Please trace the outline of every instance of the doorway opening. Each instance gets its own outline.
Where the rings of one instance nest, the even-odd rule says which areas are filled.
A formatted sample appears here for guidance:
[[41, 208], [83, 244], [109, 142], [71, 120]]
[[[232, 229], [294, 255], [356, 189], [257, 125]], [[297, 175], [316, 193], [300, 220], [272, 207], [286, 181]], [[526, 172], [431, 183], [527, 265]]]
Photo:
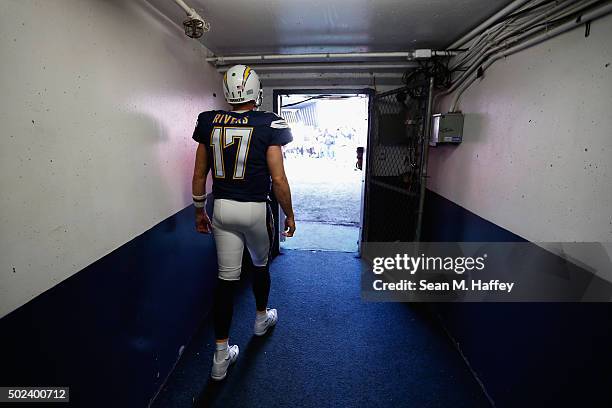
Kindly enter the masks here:
[[361, 92], [328, 93], [330, 92], [292, 91], [275, 91], [276, 112], [289, 123], [294, 139], [284, 150], [285, 167], [291, 188], [297, 227], [295, 237], [286, 240], [281, 236], [280, 247], [284, 249], [325, 250], [351, 252], [358, 252], [363, 216], [363, 191], [365, 172], [365, 153], [368, 136], [369, 106], [370, 93]]

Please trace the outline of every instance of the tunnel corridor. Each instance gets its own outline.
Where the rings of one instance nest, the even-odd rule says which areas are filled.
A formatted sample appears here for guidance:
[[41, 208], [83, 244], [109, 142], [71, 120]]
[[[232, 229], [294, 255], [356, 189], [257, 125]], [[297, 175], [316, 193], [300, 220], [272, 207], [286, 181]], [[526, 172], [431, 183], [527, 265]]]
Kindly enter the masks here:
[[[69, 402], [51, 405], [82, 408], [299, 407], [612, 408], [612, 57], [612, 1], [586, 0], [317, 0], [303, 1], [257, 0], [1, 0], [0, 5], [0, 104], [0, 408], [10, 391], [54, 387], [68, 392]], [[259, 217], [262, 260], [274, 235], [270, 307], [279, 309], [279, 324], [265, 338], [253, 338], [254, 301], [247, 269], [236, 293], [231, 340], [242, 352], [223, 383], [209, 381], [215, 341], [211, 319], [220, 268], [215, 237], [197, 232], [207, 220], [200, 207], [225, 180], [236, 201], [270, 203], [278, 231], [270, 235], [268, 218]], [[414, 292], [404, 281], [433, 279], [427, 259], [449, 284], [468, 282], [472, 285]], [[333, 112], [328, 104], [367, 95], [367, 110]], [[357, 251], [379, 269], [363, 276]], [[380, 289], [371, 282], [379, 276], [401, 284]], [[489, 256], [482, 270], [467, 270], [468, 262]], [[291, 194], [277, 194], [268, 184], [290, 184]], [[284, 239], [281, 229], [292, 228], [292, 212], [297, 226], [295, 237]], [[414, 251], [412, 270], [395, 266]], [[321, 100], [321, 122], [313, 120], [315, 101]], [[422, 248], [440, 250], [431, 258]]]

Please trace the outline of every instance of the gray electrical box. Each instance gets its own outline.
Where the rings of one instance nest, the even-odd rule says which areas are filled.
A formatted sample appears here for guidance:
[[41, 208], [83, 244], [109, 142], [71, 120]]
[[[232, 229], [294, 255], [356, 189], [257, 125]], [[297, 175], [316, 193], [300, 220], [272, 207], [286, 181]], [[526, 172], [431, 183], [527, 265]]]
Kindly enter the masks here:
[[434, 146], [439, 143], [462, 143], [464, 116], [462, 113], [452, 112], [454, 113], [438, 114], [433, 115], [432, 134], [430, 144]]

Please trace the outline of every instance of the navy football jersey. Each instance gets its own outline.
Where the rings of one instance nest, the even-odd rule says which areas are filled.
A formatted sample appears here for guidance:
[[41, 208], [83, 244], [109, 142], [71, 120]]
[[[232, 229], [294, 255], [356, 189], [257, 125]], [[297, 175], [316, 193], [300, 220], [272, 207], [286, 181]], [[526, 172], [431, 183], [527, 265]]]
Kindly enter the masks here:
[[266, 156], [267, 148], [272, 145], [284, 145], [292, 141], [292, 137], [289, 127], [284, 119], [273, 113], [261, 111], [249, 111], [241, 113], [219, 110], [202, 112], [199, 116], [193, 135], [193, 139], [207, 147], [209, 161], [213, 179], [213, 194], [216, 199], [228, 199], [246, 202], [262, 202], [267, 200], [271, 186], [271, 179], [267, 164]]

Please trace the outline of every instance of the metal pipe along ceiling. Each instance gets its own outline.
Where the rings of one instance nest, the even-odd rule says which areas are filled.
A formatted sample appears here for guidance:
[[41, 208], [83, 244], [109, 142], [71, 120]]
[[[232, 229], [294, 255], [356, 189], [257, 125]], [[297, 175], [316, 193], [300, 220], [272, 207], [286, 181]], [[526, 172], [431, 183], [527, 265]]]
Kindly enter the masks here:
[[506, 16], [524, 5], [533, 0], [516, 0], [511, 3], [498, 12], [486, 20], [481, 24], [465, 35], [456, 41], [451, 44], [447, 49], [454, 49], [459, 48], [464, 45], [497, 21], [498, 20]]
[[[389, 58], [404, 59], [404, 60], [417, 58], [416, 51], [408, 51], [406, 52], [381, 52], [347, 53], [323, 53], [301, 54], [281, 54], [259, 55], [218, 56], [205, 58], [209, 62], [219, 64], [225, 64], [226, 62], [267, 61], [296, 60], [294, 59], [309, 60], [347, 59]], [[447, 56], [456, 55], [456, 52], [446, 51], [431, 51], [431, 56]]]
[[[605, 5], [582, 15], [579, 20], [573, 20], [535, 37], [528, 40], [513, 47], [509, 48], [494, 55], [482, 66], [482, 70], [486, 70], [490, 66], [499, 59], [515, 53], [540, 43], [546, 40], [559, 35], [571, 29], [606, 15], [612, 13], [612, 4]], [[459, 99], [464, 91], [475, 81], [477, 76], [475, 75], [469, 79], [462, 83], [453, 98], [451, 105], [450, 111], [455, 111], [457, 107]]]
[[174, 0], [174, 1], [177, 5], [181, 7], [188, 16], [188, 17], [200, 20], [204, 22], [205, 20], [191, 7], [182, 0]]
[[[506, 26], [501, 26], [495, 30], [495, 34], [477, 46], [475, 50], [470, 49], [467, 53], [467, 58], [462, 56], [450, 65], [451, 69], [464, 65], [467, 62], [471, 62], [467, 65], [476, 65], [474, 61], [478, 55], [482, 55], [491, 49], [494, 43], [500, 43], [518, 33], [522, 33], [519, 37], [515, 37], [513, 42], [516, 42], [531, 35], [533, 31], [539, 29], [535, 24], [547, 18], [560, 18], [564, 13], [564, 11], [568, 13], [584, 9], [600, 0], [594, 0], [576, 3], [576, 0], [564, 0], [559, 1], [548, 10], [524, 22], [517, 26], [513, 26], [511, 29], [505, 30]], [[468, 76], [465, 72], [463, 77]]]
[[[466, 79], [481, 66], [481, 65], [487, 58], [512, 44], [518, 43], [522, 40], [534, 35], [533, 29], [528, 29], [520, 35], [516, 36], [508, 41], [502, 41], [509, 37], [509, 34], [503, 35], [498, 39], [494, 40], [501, 43], [493, 48], [493, 44], [487, 46], [479, 52], [480, 56], [474, 61], [470, 63], [470, 67], [457, 78], [452, 86], [442, 94], [451, 93]], [[541, 20], [539, 15], [538, 17], [532, 19], [521, 25], [517, 28], [517, 32], [521, 32], [520, 30], [533, 24]], [[575, 10], [581, 9], [589, 5], [588, 1], [587, 3], [581, 3], [580, 7]], [[543, 16], [545, 17], [550, 13], [544, 13]], [[560, 11], [556, 7], [553, 11]], [[454, 63], [452, 67], [456, 67]], [[476, 58], [476, 55], [472, 58]]]
[[[252, 66], [258, 73], [267, 72], [309, 71], [323, 72], [330, 71], [348, 71], [352, 72], [359, 71], [377, 71], [394, 70], [403, 71], [407, 69], [418, 67], [417, 62], [398, 62], [396, 63], [339, 63], [329, 64], [321, 63], [299, 64], [261, 64]], [[226, 72], [230, 66], [221, 66], [216, 69], [222, 73]]]
[[400, 79], [403, 77], [403, 73], [381, 73], [359, 72], [334, 72], [332, 73], [265, 73], [259, 74], [260, 79], [264, 80], [269, 79], [306, 79], [319, 78], [324, 79], [353, 78], [357, 79], [366, 78], [371, 78], [375, 76], [377, 78], [395, 78]]

